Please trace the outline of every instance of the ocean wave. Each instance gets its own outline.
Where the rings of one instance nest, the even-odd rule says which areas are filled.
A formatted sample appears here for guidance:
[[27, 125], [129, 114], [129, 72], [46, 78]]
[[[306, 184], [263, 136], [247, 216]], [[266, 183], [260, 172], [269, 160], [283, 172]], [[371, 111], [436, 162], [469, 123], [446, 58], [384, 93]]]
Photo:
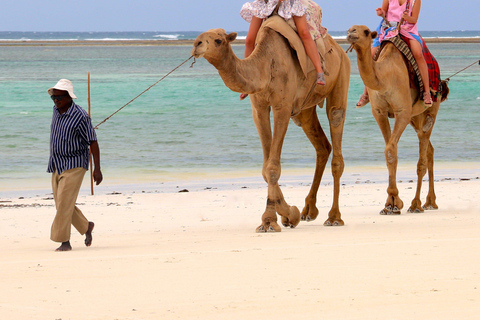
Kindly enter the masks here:
[[163, 40], [178, 40], [180, 36], [183, 36], [179, 34], [162, 34], [160, 35], [155, 35], [152, 37], [157, 38], [161, 38]]

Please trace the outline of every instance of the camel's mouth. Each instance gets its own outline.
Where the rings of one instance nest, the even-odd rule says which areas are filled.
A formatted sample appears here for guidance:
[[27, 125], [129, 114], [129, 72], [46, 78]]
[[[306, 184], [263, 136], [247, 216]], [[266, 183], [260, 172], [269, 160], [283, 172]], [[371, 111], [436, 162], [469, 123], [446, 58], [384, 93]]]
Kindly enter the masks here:
[[347, 39], [348, 42], [352, 44], [358, 41], [359, 37], [357, 33], [356, 34], [356, 30], [350, 30], [352, 29], [348, 30], [346, 39]]
[[202, 58], [205, 53], [205, 49], [202, 42], [203, 41], [195, 41], [193, 47], [193, 48], [191, 52], [191, 55], [195, 57], [193, 58]]

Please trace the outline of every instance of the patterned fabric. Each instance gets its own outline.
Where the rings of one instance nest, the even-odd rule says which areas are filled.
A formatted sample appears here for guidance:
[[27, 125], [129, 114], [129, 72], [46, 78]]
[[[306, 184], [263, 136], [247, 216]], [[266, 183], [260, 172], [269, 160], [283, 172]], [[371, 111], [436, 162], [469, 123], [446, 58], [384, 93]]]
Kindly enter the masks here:
[[[380, 53], [386, 43], [389, 42], [393, 43], [409, 62], [411, 67], [410, 74], [410, 79], [412, 83], [416, 83], [418, 84], [420, 96], [423, 96], [424, 88], [419, 69], [415, 59], [409, 47], [410, 39], [401, 35], [386, 40], [383, 42], [381, 48], [375, 53], [374, 60], [377, 60]], [[430, 89], [435, 92], [439, 92], [442, 90], [441, 85], [440, 69], [438, 63], [427, 47], [422, 38], [422, 51], [428, 68]], [[432, 97], [434, 103], [437, 99], [437, 95], [433, 94]]]
[[[279, 3], [277, 14], [289, 22], [293, 22], [293, 16], [302, 16], [306, 15], [307, 23], [308, 27], [313, 39], [315, 40], [323, 36], [327, 33], [327, 29], [321, 26], [322, 16], [322, 10], [313, 0], [285, 0]], [[250, 23], [253, 17], [254, 16], [263, 19], [265, 19], [272, 15], [277, 7], [279, 0], [254, 0], [256, 1], [244, 3], [240, 12], [241, 17]], [[294, 25], [294, 23], [289, 23], [290, 25]]]
[[82, 167], [88, 170], [89, 160], [89, 146], [91, 142], [97, 140], [96, 134], [91, 123], [91, 120], [86, 111], [72, 101], [71, 107], [65, 113], [61, 114], [55, 106], [54, 108], [51, 126], [50, 145], [50, 156], [47, 171], [51, 173], [55, 171], [60, 174], [67, 170], [75, 168]]

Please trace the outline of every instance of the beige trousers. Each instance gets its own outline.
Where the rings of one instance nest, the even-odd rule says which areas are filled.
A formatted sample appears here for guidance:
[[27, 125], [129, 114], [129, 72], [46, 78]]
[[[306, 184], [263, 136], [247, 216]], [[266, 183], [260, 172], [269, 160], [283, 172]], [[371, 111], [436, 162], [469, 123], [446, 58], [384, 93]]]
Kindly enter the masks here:
[[86, 169], [80, 167], [64, 171], [63, 173], [59, 175], [56, 170], [52, 175], [52, 187], [56, 208], [56, 215], [51, 228], [51, 240], [57, 242], [65, 242], [70, 240], [71, 230], [71, 224], [77, 229], [80, 234], [85, 234], [88, 229], [89, 222], [78, 207], [76, 207], [76, 201], [86, 170]]

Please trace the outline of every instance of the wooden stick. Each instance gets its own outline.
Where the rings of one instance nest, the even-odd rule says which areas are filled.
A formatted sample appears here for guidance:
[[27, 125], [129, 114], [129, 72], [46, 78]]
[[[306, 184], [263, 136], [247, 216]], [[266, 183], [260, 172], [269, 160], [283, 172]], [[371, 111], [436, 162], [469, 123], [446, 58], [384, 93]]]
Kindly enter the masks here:
[[384, 20], [389, 28], [390, 27], [392, 26], [390, 22], [387, 20], [385, 15], [383, 13], [381, 17], [384, 19]]
[[[93, 174], [93, 168], [91, 148], [90, 149], [90, 179], [91, 191], [91, 195], [94, 195], [94, 191]], [[88, 72], [88, 114], [91, 119], [91, 104], [90, 85], [90, 72]]]
[[401, 26], [403, 24], [404, 20], [402, 17], [398, 25], [398, 30], [397, 28], [398, 32], [400, 32]]

